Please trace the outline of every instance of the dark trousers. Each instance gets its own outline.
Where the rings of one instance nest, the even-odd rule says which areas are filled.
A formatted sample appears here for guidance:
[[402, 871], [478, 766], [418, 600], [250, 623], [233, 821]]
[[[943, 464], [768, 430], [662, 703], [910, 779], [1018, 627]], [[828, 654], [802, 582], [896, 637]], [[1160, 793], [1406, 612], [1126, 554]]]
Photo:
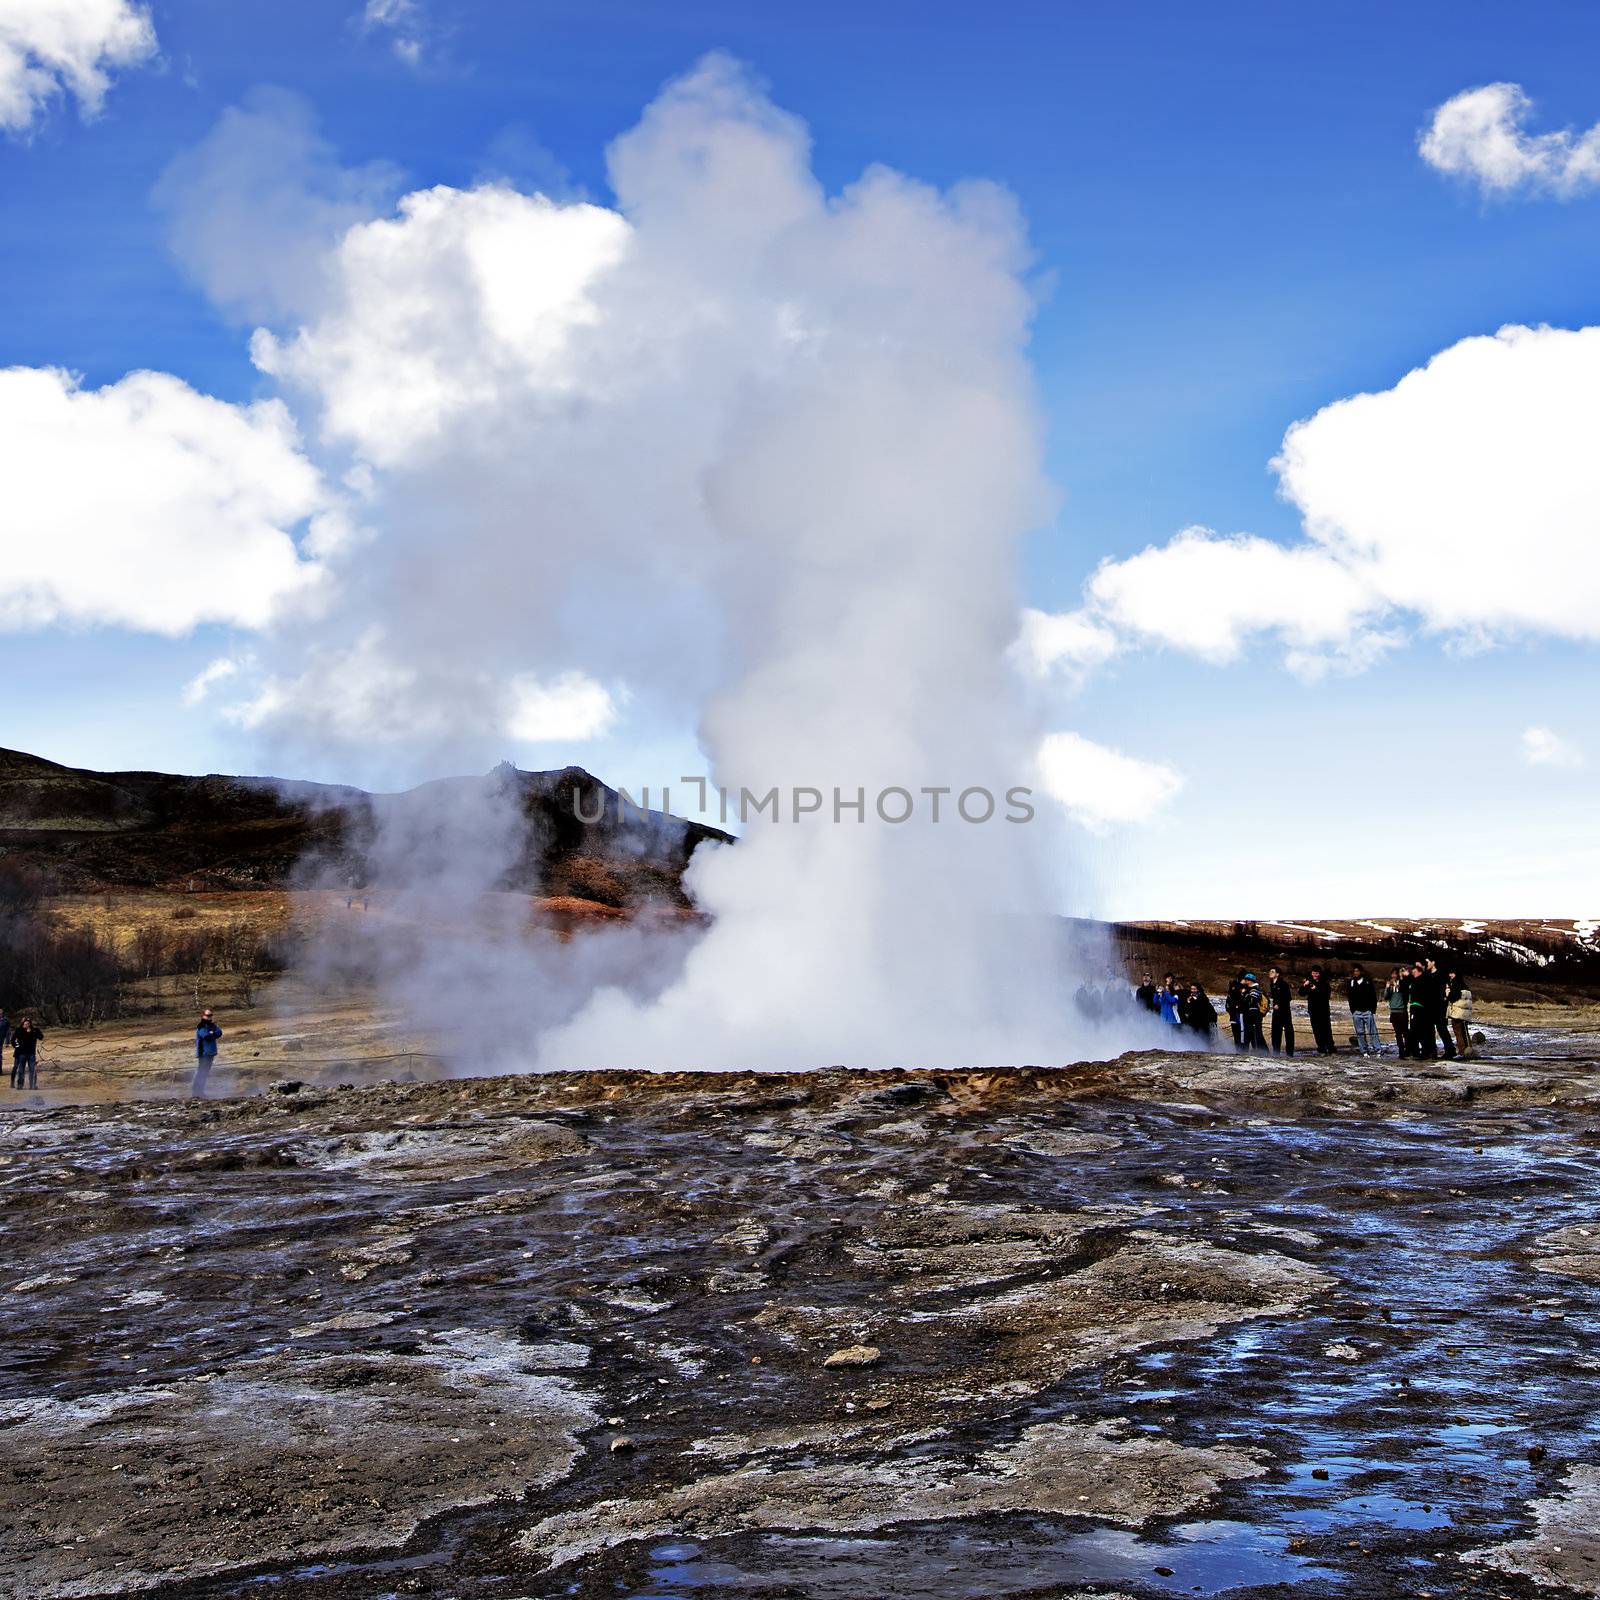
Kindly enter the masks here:
[[1242, 1022], [1239, 1014], [1234, 1014], [1230, 1019], [1230, 1025], [1235, 1049], [1243, 1048]]
[[1295, 1039], [1292, 1012], [1286, 1009], [1274, 1009], [1271, 1014], [1271, 1037], [1273, 1051], [1290, 1056], [1295, 1055]]
[[1309, 1019], [1316, 1047], [1319, 1054], [1331, 1054], [1336, 1052], [1331, 1025], [1331, 1015], [1328, 1009], [1310, 1010]]
[[32, 1049], [25, 1052], [14, 1053], [13, 1060], [12, 1085], [14, 1089], [37, 1089], [36, 1053]]
[[191, 1097], [204, 1097], [209, 1073], [216, 1057], [209, 1055], [197, 1056], [197, 1063], [191, 1086]]
[[1438, 1016], [1434, 1019], [1433, 1026], [1443, 1047], [1442, 1054], [1448, 1058], [1454, 1058], [1457, 1054], [1456, 1046], [1451, 1034], [1447, 1019], [1443, 1016]]
[[1404, 1012], [1390, 1011], [1390, 1018], [1391, 1026], [1395, 1036], [1398, 1055], [1403, 1058], [1408, 1054], [1408, 1047], [1406, 1017]]
[[1408, 1038], [1412, 1053], [1416, 1059], [1434, 1059], [1437, 1055], [1433, 1030], [1423, 1012], [1419, 1010], [1411, 1010], [1408, 1015]]
[[1266, 1046], [1262, 1031], [1262, 1015], [1258, 1008], [1247, 1007], [1241, 1015], [1243, 1047], [1248, 1050], [1265, 1050]]

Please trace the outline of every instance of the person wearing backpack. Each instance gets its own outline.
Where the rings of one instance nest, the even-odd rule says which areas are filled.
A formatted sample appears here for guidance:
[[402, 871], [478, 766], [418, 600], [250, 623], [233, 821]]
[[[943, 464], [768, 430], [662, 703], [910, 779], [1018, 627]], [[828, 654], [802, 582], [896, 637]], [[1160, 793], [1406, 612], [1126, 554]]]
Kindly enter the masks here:
[[1267, 1048], [1263, 1032], [1263, 1012], [1268, 1002], [1262, 991], [1256, 975], [1247, 971], [1241, 985], [1241, 1029], [1243, 1037], [1243, 1048], [1248, 1051], [1265, 1052]]

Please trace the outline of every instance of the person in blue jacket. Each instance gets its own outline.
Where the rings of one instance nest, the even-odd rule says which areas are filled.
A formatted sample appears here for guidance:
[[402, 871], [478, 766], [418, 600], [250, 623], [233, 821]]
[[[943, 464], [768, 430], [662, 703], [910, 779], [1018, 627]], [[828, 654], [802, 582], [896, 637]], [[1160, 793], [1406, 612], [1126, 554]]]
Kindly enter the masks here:
[[197, 1064], [191, 1086], [191, 1096], [204, 1097], [208, 1076], [216, 1058], [217, 1044], [223, 1035], [221, 1028], [214, 1020], [211, 1008], [205, 1008], [195, 1029], [195, 1036]]
[[1180, 1026], [1182, 1022], [1181, 1011], [1181, 998], [1172, 974], [1167, 974], [1159, 991], [1157, 997], [1161, 1020], [1174, 1026]]

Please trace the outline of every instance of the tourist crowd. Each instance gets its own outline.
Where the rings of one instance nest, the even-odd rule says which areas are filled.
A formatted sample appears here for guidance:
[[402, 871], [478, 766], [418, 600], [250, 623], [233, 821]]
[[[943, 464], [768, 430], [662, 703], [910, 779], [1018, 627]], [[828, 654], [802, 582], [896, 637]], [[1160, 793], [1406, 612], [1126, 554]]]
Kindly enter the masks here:
[[[1382, 990], [1361, 964], [1355, 964], [1341, 986], [1353, 1028], [1355, 1049], [1364, 1056], [1385, 1053], [1377, 1021], [1380, 1008], [1386, 1009], [1397, 1055], [1421, 1059], [1470, 1057], [1473, 997], [1460, 972], [1426, 957], [1407, 966], [1393, 967]], [[1278, 966], [1269, 967], [1265, 985], [1253, 971], [1242, 971], [1228, 983], [1223, 1002], [1235, 1050], [1296, 1054], [1294, 1001], [1297, 994], [1304, 1001], [1315, 1050], [1325, 1056], [1337, 1052], [1333, 1030], [1334, 984], [1321, 964], [1313, 964], [1309, 976], [1295, 986]], [[1180, 982], [1169, 972], [1158, 986], [1149, 973], [1133, 991], [1133, 1002], [1169, 1024], [1209, 1039], [1220, 1026], [1217, 1006], [1198, 982]], [[1079, 990], [1079, 1006], [1089, 1014], [1105, 1015], [1105, 1000], [1091, 991]]]
[[[1408, 966], [1394, 966], [1381, 990], [1364, 966], [1354, 965], [1338, 987], [1350, 1013], [1355, 1049], [1366, 1057], [1387, 1053], [1377, 1021], [1382, 1010], [1388, 1012], [1395, 1053], [1417, 1059], [1472, 1055], [1472, 992], [1457, 969], [1425, 958]], [[1236, 1050], [1271, 1051], [1286, 1057], [1294, 1055], [1294, 999], [1305, 1000], [1313, 1049], [1323, 1056], [1334, 1054], [1333, 1025], [1334, 983], [1323, 966], [1313, 965], [1309, 976], [1294, 984], [1280, 966], [1268, 967], [1266, 983], [1247, 970], [1230, 980], [1221, 1003]], [[1132, 994], [1133, 1003], [1170, 1025], [1209, 1040], [1221, 1024], [1216, 1003], [1198, 982], [1180, 981], [1168, 972], [1159, 982], [1149, 972]], [[1123, 986], [1083, 984], [1077, 992], [1078, 1010], [1095, 1022], [1123, 1012], [1129, 997]]]

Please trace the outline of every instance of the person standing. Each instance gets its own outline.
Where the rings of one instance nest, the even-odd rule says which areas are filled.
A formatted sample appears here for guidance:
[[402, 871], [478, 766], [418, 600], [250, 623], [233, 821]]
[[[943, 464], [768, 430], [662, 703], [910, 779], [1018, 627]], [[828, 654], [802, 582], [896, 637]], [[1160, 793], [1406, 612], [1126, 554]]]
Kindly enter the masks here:
[[1451, 970], [1448, 975], [1446, 994], [1447, 1016], [1461, 1059], [1470, 1059], [1472, 1054], [1469, 1026], [1473, 1013], [1473, 992], [1466, 987], [1459, 973]]
[[1168, 973], [1165, 977], [1158, 996], [1159, 1013], [1162, 1021], [1174, 1026], [1181, 1026], [1181, 999], [1172, 974]]
[[1241, 1008], [1240, 1016], [1243, 1048], [1248, 1051], [1263, 1052], [1267, 1049], [1262, 1027], [1263, 1009], [1265, 1002], [1258, 979], [1253, 972], [1246, 972], [1241, 982], [1240, 1004]]
[[1320, 965], [1312, 965], [1310, 975], [1301, 985], [1300, 992], [1307, 1002], [1308, 1016], [1317, 1051], [1320, 1055], [1334, 1055], [1336, 1051], [1331, 1028], [1331, 987]]
[[1157, 990], [1151, 974], [1146, 973], [1141, 984], [1135, 990], [1135, 999], [1138, 1005], [1150, 1012], [1158, 1012]]
[[1389, 1012], [1389, 1018], [1396, 1042], [1397, 1056], [1403, 1060], [1408, 1054], [1407, 1031], [1407, 997], [1408, 979], [1402, 968], [1396, 967], [1391, 970], [1384, 994]]
[[1225, 993], [1224, 1007], [1229, 1023], [1235, 1050], [1242, 1049], [1243, 1043], [1242, 1008], [1243, 974], [1229, 980]]
[[1347, 986], [1348, 1001], [1355, 1029], [1358, 1049], [1363, 1056], [1380, 1054], [1381, 1050], [1376, 1021], [1377, 995], [1376, 986], [1363, 967], [1358, 964], [1353, 967]]
[[4, 1009], [0, 1007], [0, 1056], [3, 1056], [3, 1052], [9, 1040], [12, 1026]]
[[1407, 1036], [1412, 1053], [1416, 1059], [1436, 1060], [1437, 1052], [1430, 1017], [1431, 1003], [1427, 969], [1421, 960], [1413, 964], [1407, 989]]
[[24, 1013], [10, 1033], [13, 1053], [12, 1088], [16, 1090], [37, 1088], [37, 1049], [44, 1036], [29, 1014]]
[[1295, 1053], [1295, 1041], [1293, 1021], [1292, 995], [1288, 981], [1278, 967], [1274, 966], [1269, 971], [1268, 999], [1271, 1017], [1271, 1048], [1274, 1053], [1292, 1057]]
[[1427, 958], [1426, 965], [1430, 997], [1429, 1019], [1442, 1047], [1441, 1052], [1446, 1059], [1454, 1059], [1457, 1051], [1449, 1026], [1447, 1012], [1446, 980], [1435, 959]]
[[206, 1007], [202, 1012], [195, 1031], [197, 1065], [191, 1084], [191, 1097], [204, 1098], [209, 1073], [215, 1062], [218, 1042], [224, 1033], [214, 1020], [212, 1010]]
[[1217, 1013], [1214, 1005], [1198, 982], [1190, 984], [1182, 1005], [1182, 1015], [1185, 1025], [1201, 1036], [1209, 1049], [1211, 1042], [1211, 1037], [1217, 1025]]

